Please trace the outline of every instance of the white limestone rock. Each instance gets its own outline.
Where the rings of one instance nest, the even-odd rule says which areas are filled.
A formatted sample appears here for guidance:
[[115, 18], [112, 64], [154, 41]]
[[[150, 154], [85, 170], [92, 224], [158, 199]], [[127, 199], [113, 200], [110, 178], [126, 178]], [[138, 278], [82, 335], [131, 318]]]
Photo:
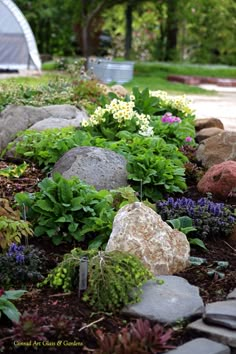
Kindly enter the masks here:
[[140, 202], [135, 203], [124, 206], [118, 212], [114, 220], [112, 232], [105, 250], [110, 251], [117, 250], [127, 252], [135, 255], [140, 258], [147, 267], [156, 275], [170, 275], [181, 271], [187, 267], [190, 251], [190, 246], [185, 234], [177, 230], [173, 229], [165, 222], [161, 218], [155, 211]]

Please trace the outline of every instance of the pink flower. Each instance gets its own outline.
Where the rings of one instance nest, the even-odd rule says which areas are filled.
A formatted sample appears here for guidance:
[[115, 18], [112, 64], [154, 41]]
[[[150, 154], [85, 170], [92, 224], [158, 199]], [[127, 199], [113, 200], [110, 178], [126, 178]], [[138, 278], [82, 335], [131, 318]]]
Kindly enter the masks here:
[[4, 293], [5, 292], [3, 288], [0, 288], [0, 298]]
[[185, 138], [186, 143], [187, 142], [191, 142], [193, 140], [192, 137], [188, 136]]
[[172, 124], [175, 123], [180, 123], [183, 121], [178, 117], [176, 117], [171, 114], [173, 113], [168, 112], [164, 114], [161, 120], [163, 124], [164, 123]]

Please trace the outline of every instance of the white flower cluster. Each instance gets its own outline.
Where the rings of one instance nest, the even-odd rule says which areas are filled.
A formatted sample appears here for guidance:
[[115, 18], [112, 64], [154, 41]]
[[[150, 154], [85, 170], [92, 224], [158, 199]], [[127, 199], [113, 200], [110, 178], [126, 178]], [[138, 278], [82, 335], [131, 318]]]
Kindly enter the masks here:
[[[111, 114], [114, 120], [117, 120], [118, 126], [122, 126], [122, 124], [126, 121], [134, 119], [136, 124], [139, 128], [139, 132], [141, 135], [148, 136], [153, 135], [152, 129], [149, 124], [151, 117], [142, 113], [140, 114], [134, 110], [135, 105], [133, 101], [125, 102], [116, 98], [111, 101], [111, 103], [106, 105], [105, 108], [99, 107], [98, 106], [94, 113], [90, 118], [89, 123], [90, 126], [98, 125], [106, 121], [106, 113]], [[81, 124], [84, 126], [88, 124], [86, 121]]]
[[189, 106], [191, 102], [189, 99], [187, 99], [185, 95], [181, 96], [170, 96], [164, 91], [150, 91], [151, 96], [157, 97], [161, 99], [161, 106], [165, 107], [166, 106], [168, 105], [168, 108], [171, 108], [176, 109], [182, 112], [183, 113], [183, 117], [186, 116], [191, 115], [195, 112]]

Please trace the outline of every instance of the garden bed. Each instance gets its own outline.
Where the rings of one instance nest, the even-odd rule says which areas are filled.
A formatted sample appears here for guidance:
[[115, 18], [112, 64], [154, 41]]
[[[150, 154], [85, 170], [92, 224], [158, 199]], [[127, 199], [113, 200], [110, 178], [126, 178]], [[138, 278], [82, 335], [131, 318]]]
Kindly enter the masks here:
[[[97, 312], [81, 300], [76, 292], [68, 293], [62, 293], [60, 290], [56, 291], [47, 287], [38, 289], [29, 283], [27, 287], [28, 292], [21, 299], [17, 301], [17, 307], [22, 314], [24, 311], [38, 313], [38, 318], [48, 317], [57, 319], [60, 314], [72, 319], [66, 326], [72, 325], [70, 333], [62, 331], [59, 336], [53, 335], [47, 336], [47, 341], [39, 341], [33, 345], [33, 341], [27, 344], [19, 341], [15, 347], [9, 331], [11, 325], [8, 320], [2, 321], [0, 327], [0, 338], [10, 337], [4, 341], [6, 352], [13, 352], [20, 353], [27, 352], [32, 353], [32, 349], [37, 347], [37, 353], [43, 353], [56, 351], [58, 353], [67, 353], [69, 348], [70, 353], [90, 353], [94, 351], [97, 346], [96, 330], [101, 329], [108, 333], [117, 333], [133, 318], [127, 318], [118, 314]], [[197, 248], [191, 248], [191, 256], [206, 258], [207, 263], [200, 265], [192, 265], [183, 272], [178, 275], [188, 280], [190, 284], [198, 286], [204, 302], [206, 303], [225, 299], [229, 292], [235, 288], [236, 278], [236, 242], [231, 240], [217, 238], [206, 242], [207, 251]], [[7, 198], [11, 200], [15, 192], [24, 191], [32, 192], [37, 190], [37, 184], [43, 177], [42, 172], [33, 165], [30, 165], [23, 177], [9, 179], [5, 177], [1, 176], [0, 181], [1, 188], [0, 193], [0, 198]], [[44, 250], [47, 258], [45, 273], [51, 268], [55, 267], [65, 253], [70, 251], [71, 246], [67, 245], [53, 246], [48, 238], [34, 238], [29, 242]], [[185, 329], [186, 322], [174, 331], [171, 341], [173, 345], [180, 345], [191, 338], [191, 333], [187, 333]], [[209, 275], [209, 270], [215, 269], [219, 261], [229, 262], [229, 266], [221, 271], [225, 276], [221, 276], [217, 271], [213, 275]], [[197, 200], [200, 196], [194, 185], [191, 185], [184, 194], [187, 197], [191, 196]], [[5, 168], [9, 165], [9, 161], [0, 161], [0, 169]], [[226, 202], [236, 207], [236, 200], [232, 198]]]

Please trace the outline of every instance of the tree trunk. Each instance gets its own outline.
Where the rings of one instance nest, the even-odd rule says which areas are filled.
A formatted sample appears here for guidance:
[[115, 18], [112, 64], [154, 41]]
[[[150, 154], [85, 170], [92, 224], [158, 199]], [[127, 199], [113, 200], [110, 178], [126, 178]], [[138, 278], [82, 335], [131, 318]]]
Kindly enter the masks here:
[[126, 9], [125, 15], [126, 21], [125, 41], [125, 59], [130, 59], [130, 54], [132, 46], [132, 6], [130, 2], [128, 2]]
[[177, 16], [178, 1], [176, 0], [167, 0], [167, 12], [166, 33], [166, 43], [165, 60], [168, 61], [174, 60], [176, 56], [177, 39], [178, 31], [178, 14]]

